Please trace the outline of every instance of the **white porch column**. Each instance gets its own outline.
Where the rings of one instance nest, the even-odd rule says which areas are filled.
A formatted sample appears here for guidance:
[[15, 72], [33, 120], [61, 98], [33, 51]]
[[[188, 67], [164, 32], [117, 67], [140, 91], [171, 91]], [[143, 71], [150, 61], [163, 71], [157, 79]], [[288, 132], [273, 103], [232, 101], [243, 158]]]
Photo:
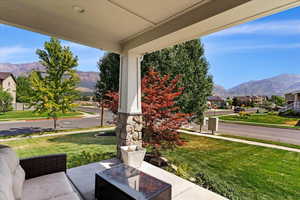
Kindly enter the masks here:
[[141, 66], [142, 56], [126, 52], [121, 55], [120, 60], [120, 80], [119, 91], [120, 97], [119, 99], [118, 118], [116, 131], [117, 135], [117, 157], [121, 158], [120, 150], [120, 146], [137, 145], [142, 146], [142, 123], [141, 96]]
[[128, 53], [121, 55], [120, 60], [120, 78], [119, 83], [120, 81], [119, 90], [120, 98], [119, 109], [119, 113], [136, 114], [140, 114], [142, 113], [141, 108], [141, 61], [142, 56]]

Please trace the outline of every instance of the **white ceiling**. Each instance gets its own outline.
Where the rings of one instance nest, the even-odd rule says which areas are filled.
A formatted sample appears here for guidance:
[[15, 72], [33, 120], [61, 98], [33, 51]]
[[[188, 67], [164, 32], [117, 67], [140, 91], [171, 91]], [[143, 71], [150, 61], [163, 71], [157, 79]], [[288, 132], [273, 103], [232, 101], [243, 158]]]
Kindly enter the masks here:
[[[233, 25], [275, 12], [299, 5], [299, 0], [192, 0], [0, 0], [0, 22], [53, 36], [109, 51], [120, 52], [124, 49], [128, 50], [132, 49], [139, 53], [143, 53], [155, 50], [180, 42], [212, 32], [212, 28], [217, 31], [230, 26], [229, 24]], [[73, 6], [81, 7], [86, 12], [80, 13], [74, 11]], [[205, 26], [200, 24], [206, 22]]]
[[150, 22], [154, 24], [158, 24], [168, 20], [171, 16], [176, 16], [187, 10], [191, 9], [204, 3], [208, 1], [206, 0], [151, 0], [126, 0], [108, 0], [111, 2], [120, 7], [132, 12]]

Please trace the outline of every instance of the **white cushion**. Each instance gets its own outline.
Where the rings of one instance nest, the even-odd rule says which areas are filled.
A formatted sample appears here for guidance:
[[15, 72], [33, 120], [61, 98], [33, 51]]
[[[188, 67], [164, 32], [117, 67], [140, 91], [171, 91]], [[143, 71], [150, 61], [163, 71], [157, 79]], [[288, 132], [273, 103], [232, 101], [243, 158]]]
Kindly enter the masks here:
[[1, 157], [0, 158], [0, 194], [0, 199], [3, 200], [14, 200], [14, 197], [12, 189], [12, 178], [9, 167], [5, 160]]
[[67, 195], [73, 193], [74, 191], [69, 181], [64, 172], [58, 172], [60, 173], [56, 173], [39, 177], [31, 179], [25, 181], [24, 186], [23, 195], [23, 199], [21, 200], [45, 200], [54, 199], [64, 195]]
[[77, 194], [78, 193], [72, 192], [74, 193], [71, 193], [64, 195], [52, 198], [49, 200], [80, 200], [80, 199]]
[[0, 157], [3, 158], [6, 162], [11, 172], [11, 174], [15, 174], [15, 172], [17, 168], [19, 165], [19, 159], [15, 151], [8, 147], [3, 147], [5, 148], [0, 148]]
[[20, 200], [22, 199], [23, 189], [23, 185], [25, 181], [25, 172], [21, 166], [19, 165], [16, 170], [15, 173], [12, 178], [13, 178], [13, 191], [15, 199], [16, 200]]

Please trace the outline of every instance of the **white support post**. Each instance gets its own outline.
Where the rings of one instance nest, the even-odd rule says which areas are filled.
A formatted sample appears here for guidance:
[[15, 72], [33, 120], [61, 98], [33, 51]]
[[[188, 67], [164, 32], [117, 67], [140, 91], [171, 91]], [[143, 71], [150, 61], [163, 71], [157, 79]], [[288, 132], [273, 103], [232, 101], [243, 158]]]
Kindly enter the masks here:
[[142, 56], [128, 53], [125, 54], [121, 55], [120, 60], [120, 80], [119, 91], [120, 97], [119, 102], [119, 110], [118, 108], [119, 113], [136, 114], [142, 114], [141, 107], [141, 64]]
[[116, 132], [117, 136], [117, 157], [121, 159], [121, 152], [120, 147], [123, 146], [135, 145], [142, 146], [142, 122], [141, 95], [141, 65], [142, 57], [143, 56], [129, 53], [123, 53], [120, 58], [120, 70], [119, 101], [118, 116]]

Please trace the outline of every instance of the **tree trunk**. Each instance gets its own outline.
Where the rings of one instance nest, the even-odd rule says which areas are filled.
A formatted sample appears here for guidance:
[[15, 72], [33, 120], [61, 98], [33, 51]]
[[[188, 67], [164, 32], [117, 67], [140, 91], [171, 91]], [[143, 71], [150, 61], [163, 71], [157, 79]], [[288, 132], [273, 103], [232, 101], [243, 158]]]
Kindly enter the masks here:
[[54, 126], [54, 130], [56, 130], [57, 126], [57, 117], [53, 117]]
[[102, 101], [101, 106], [101, 119], [100, 126], [103, 127], [104, 115], [104, 105]]

